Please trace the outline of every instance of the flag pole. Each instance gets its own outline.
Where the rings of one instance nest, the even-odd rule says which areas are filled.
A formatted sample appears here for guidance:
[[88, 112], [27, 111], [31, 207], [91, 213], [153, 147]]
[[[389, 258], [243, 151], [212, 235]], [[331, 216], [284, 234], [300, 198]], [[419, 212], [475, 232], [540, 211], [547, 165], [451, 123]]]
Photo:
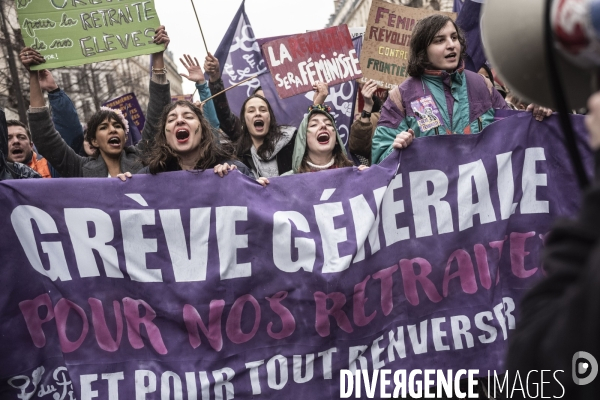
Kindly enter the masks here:
[[190, 0], [192, 4], [197, 21], [200, 31], [202, 37], [206, 52], [209, 53], [203, 32], [201, 26], [197, 12], [193, 0]]
[[202, 104], [204, 104], [210, 100], [220, 95], [221, 94], [226, 92], [246, 82], [255, 79], [261, 74], [257, 74], [235, 84], [221, 91], [202, 101]]

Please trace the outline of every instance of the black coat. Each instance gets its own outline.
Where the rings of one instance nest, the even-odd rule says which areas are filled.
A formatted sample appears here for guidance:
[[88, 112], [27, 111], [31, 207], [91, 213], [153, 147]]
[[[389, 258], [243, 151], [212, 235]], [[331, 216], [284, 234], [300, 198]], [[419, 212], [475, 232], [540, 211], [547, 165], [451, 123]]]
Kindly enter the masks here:
[[544, 396], [555, 396], [567, 399], [598, 399], [600, 392], [600, 376], [588, 385], [576, 385], [572, 378], [572, 364], [575, 353], [582, 351], [589, 353], [600, 363], [600, 152], [596, 153], [596, 182], [585, 193], [581, 210], [577, 219], [557, 222], [546, 239], [544, 265], [548, 276], [530, 291], [523, 299], [520, 308], [520, 318], [510, 340], [507, 369], [513, 375], [519, 369], [521, 377], [527, 376], [529, 370], [564, 370], [557, 375], [564, 389], [556, 383], [551, 374], [546, 374], [544, 380], [551, 382], [544, 387]]

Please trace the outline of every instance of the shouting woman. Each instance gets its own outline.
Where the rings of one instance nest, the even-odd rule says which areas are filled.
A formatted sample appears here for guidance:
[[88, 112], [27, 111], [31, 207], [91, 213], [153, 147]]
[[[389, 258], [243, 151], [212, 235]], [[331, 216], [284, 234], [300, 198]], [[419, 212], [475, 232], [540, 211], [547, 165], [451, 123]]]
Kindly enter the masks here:
[[[171, 102], [169, 83], [166, 78], [166, 70], [164, 66], [163, 51], [152, 55], [152, 76], [149, 89], [150, 97], [141, 142], [135, 146], [125, 146], [128, 129], [127, 122], [121, 113], [104, 108], [95, 113], [87, 123], [86, 139], [98, 151], [89, 157], [78, 156], [61, 138], [54, 126], [40, 87], [37, 71], [30, 71], [30, 106], [28, 117], [34, 143], [38, 149], [62, 177], [115, 177], [121, 173], [135, 173], [144, 167], [139, 157], [143, 150], [153, 139], [162, 110]], [[26, 68], [45, 62], [41, 54], [27, 46], [20, 53], [21, 60]], [[163, 25], [156, 30], [153, 43], [168, 45], [169, 38]]]

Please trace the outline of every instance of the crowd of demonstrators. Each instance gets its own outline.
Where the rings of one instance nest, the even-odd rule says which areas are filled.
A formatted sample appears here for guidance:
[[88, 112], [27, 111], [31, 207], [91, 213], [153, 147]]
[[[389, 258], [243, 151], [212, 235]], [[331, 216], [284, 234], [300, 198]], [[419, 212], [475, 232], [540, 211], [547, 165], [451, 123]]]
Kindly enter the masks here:
[[[334, 119], [322, 105], [327, 97], [327, 84], [316, 82], [312, 107], [298, 128], [278, 125], [271, 105], [260, 88], [243, 102], [239, 115], [231, 111], [221, 76], [219, 61], [210, 52], [206, 57], [203, 71], [197, 58], [185, 54], [180, 60], [187, 73], [180, 74], [196, 84], [202, 102], [197, 105], [179, 102], [163, 111], [170, 103], [170, 89], [164, 66], [163, 51], [152, 55], [152, 77], [150, 83], [150, 98], [142, 140], [136, 146], [126, 146], [128, 123], [120, 112], [103, 108], [91, 117], [83, 135], [74, 106], [64, 92], [59, 89], [48, 71], [30, 71], [31, 106], [28, 114], [29, 126], [13, 121], [9, 122], [10, 138], [9, 160], [24, 162], [45, 176], [82, 177], [127, 177], [139, 172], [154, 173], [179, 170], [212, 168], [221, 176], [232, 168], [247, 171], [263, 185], [270, 178], [285, 174], [348, 166], [352, 164], [338, 135]], [[363, 85], [361, 92], [365, 105], [360, 117], [351, 126], [349, 138], [349, 153], [358, 156], [364, 166], [380, 162], [396, 148], [405, 148], [417, 137], [442, 134], [479, 133], [493, 121], [495, 109], [510, 108], [492, 84], [493, 74], [485, 68], [478, 74], [464, 69], [463, 58], [466, 48], [463, 34], [451, 19], [442, 15], [434, 15], [420, 21], [413, 32], [408, 70], [410, 78], [390, 91], [384, 106], [375, 94], [378, 86], [372, 80]], [[20, 53], [25, 68], [45, 62], [43, 57], [30, 47]], [[169, 38], [163, 26], [157, 29], [153, 42], [168, 45]], [[534, 112], [539, 120], [550, 111], [537, 108]], [[42, 91], [47, 91], [53, 113], [46, 106]], [[172, 130], [182, 126], [180, 133]]]
[[[135, 174], [150, 174], [186, 170], [210, 170], [222, 177], [235, 170], [254, 178], [265, 187], [272, 177], [353, 167], [330, 110], [324, 103], [328, 93], [328, 85], [317, 81], [312, 105], [298, 128], [278, 125], [271, 105], [260, 88], [245, 100], [238, 116], [231, 111], [224, 88], [218, 60], [209, 53], [205, 60], [204, 69], [210, 78], [208, 83], [198, 60], [186, 54], [180, 60], [187, 72], [181, 75], [196, 84], [202, 103], [198, 106], [188, 101], [172, 102], [162, 52], [153, 54], [149, 104], [141, 142], [134, 146], [126, 146], [128, 123], [121, 112], [103, 108], [90, 117], [84, 134], [72, 101], [57, 85], [49, 71], [32, 71], [29, 67], [46, 62], [41, 54], [27, 46], [20, 53], [21, 62], [29, 70], [31, 107], [28, 113], [29, 126], [16, 120], [7, 121], [0, 109], [0, 179], [67, 177], [118, 177], [125, 180]], [[379, 163], [395, 149], [405, 149], [417, 138], [424, 136], [479, 133], [494, 121], [495, 109], [529, 110], [540, 121], [552, 111], [525, 102], [509, 91], [499, 91], [492, 73], [487, 66], [477, 73], [465, 70], [463, 60], [466, 48], [464, 35], [452, 19], [443, 15], [433, 15], [418, 21], [411, 38], [408, 71], [410, 78], [390, 91], [385, 105], [375, 94], [377, 83], [370, 80], [362, 86], [364, 109], [350, 129], [349, 152], [366, 159], [358, 170], [363, 171], [372, 163]], [[598, 232], [599, 169], [595, 185], [586, 197], [580, 219], [558, 226], [548, 238], [547, 279], [524, 299], [518, 338], [513, 342], [510, 363], [517, 369], [533, 370], [552, 361], [548, 349], [559, 349], [559, 360], [567, 363], [576, 348], [561, 344], [560, 334], [579, 338], [597, 354], [597, 341], [580, 333], [600, 330], [585, 314], [593, 315], [600, 304], [594, 284], [599, 280], [591, 262], [598, 264]], [[592, 146], [597, 152], [597, 169], [600, 164], [600, 93], [590, 101], [591, 112], [586, 121], [592, 136]], [[558, 317], [558, 333], [548, 337], [547, 342], [530, 348], [532, 338], [543, 337], [547, 328], [555, 324]], [[170, 38], [162, 25], [156, 31], [154, 42], [168, 46]], [[43, 91], [48, 93], [52, 114], [44, 99]], [[223, 133], [233, 145], [225, 145], [219, 132]], [[585, 305], [589, 299], [596, 300], [589, 306]]]
[[[129, 177], [135, 173], [153, 173], [191, 169], [214, 169], [221, 177], [233, 168], [250, 174], [263, 185], [271, 177], [352, 165], [337, 131], [333, 117], [323, 105], [328, 93], [327, 84], [316, 82], [312, 107], [298, 128], [278, 125], [271, 105], [260, 88], [243, 102], [239, 115], [231, 111], [221, 76], [219, 61], [210, 53], [206, 57], [203, 70], [197, 58], [185, 54], [180, 60], [187, 73], [180, 74], [196, 84], [202, 103], [179, 102], [170, 106], [170, 89], [164, 66], [163, 51], [152, 55], [152, 75], [150, 83], [150, 98], [142, 140], [136, 146], [126, 146], [128, 122], [118, 110], [102, 109], [90, 118], [83, 134], [73, 104], [57, 85], [49, 71], [30, 71], [31, 106], [28, 113], [29, 127], [17, 121], [9, 121], [10, 140], [7, 160], [27, 163], [43, 176], [84, 177]], [[464, 35], [451, 19], [442, 15], [433, 15], [418, 22], [412, 34], [408, 70], [410, 78], [390, 91], [384, 106], [375, 93], [378, 84], [369, 80], [361, 89], [365, 108], [350, 128], [349, 153], [358, 156], [364, 166], [380, 162], [396, 148], [405, 149], [415, 137], [445, 134], [479, 133], [494, 120], [495, 110], [510, 107], [493, 85], [494, 77], [489, 68], [483, 68], [479, 74], [464, 69], [463, 59], [466, 48]], [[20, 56], [25, 67], [44, 63], [43, 57], [32, 48], [24, 48]], [[163, 26], [157, 29], [153, 42], [168, 45], [169, 38]], [[549, 114], [550, 110], [529, 106], [538, 120]], [[46, 105], [42, 91], [48, 92], [52, 114]], [[509, 92], [507, 102], [517, 101]], [[524, 108], [520, 101], [514, 108]]]
[[[136, 172], [143, 168], [140, 158], [140, 154], [153, 138], [156, 132], [158, 121], [163, 108], [171, 102], [170, 89], [164, 65], [163, 51], [154, 54], [152, 58], [152, 74], [149, 91], [150, 97], [145, 125], [142, 134], [143, 139], [138, 145], [125, 147], [126, 137], [128, 131], [127, 122], [121, 113], [108, 109], [102, 109], [94, 114], [87, 123], [86, 139], [97, 151], [96, 155], [91, 157], [81, 157], [62, 140], [51, 119], [49, 110], [45, 103], [41, 88], [37, 71], [30, 70], [30, 66], [45, 62], [44, 58], [35, 50], [27, 47], [20, 52], [21, 61], [30, 72], [30, 106], [28, 117], [34, 142], [40, 151], [63, 177], [116, 177], [119, 173]], [[168, 46], [169, 38], [163, 25], [156, 30], [153, 42]]]

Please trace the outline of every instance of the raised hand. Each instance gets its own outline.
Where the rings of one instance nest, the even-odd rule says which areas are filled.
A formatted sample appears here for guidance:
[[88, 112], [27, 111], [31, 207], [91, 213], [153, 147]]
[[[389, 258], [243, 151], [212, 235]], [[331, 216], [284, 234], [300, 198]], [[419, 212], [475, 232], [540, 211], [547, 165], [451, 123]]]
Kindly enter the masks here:
[[202, 68], [200, 67], [198, 59], [195, 57], [192, 59], [191, 55], [184, 54], [182, 58], [179, 59], [182, 64], [188, 72], [188, 74], [179, 73], [180, 75], [191, 81], [201, 84], [205, 83], [205, 77]]
[[31, 66], [38, 65], [46, 62], [45, 58], [38, 52], [29, 47], [26, 47], [21, 50], [20, 55], [20, 59], [25, 68], [30, 71]]
[[365, 85], [364, 83], [361, 93], [363, 97], [365, 105], [364, 104], [364, 108], [368, 113], [372, 110], [374, 103], [373, 99], [373, 95], [377, 89], [377, 84], [374, 80], [369, 80]]
[[45, 69], [44, 70], [38, 71], [38, 79], [42, 90], [48, 92], [58, 89], [58, 86], [55, 81], [52, 74], [49, 70]]
[[209, 78], [211, 82], [215, 82], [220, 79], [221, 76], [219, 60], [210, 53], [208, 53], [205, 59], [204, 70], [209, 74]]
[[313, 87], [315, 91], [315, 93], [313, 97], [313, 104], [317, 105], [322, 104], [324, 103], [328, 95], [328, 84], [325, 82], [321, 82], [317, 81]]
[[197, 107], [203, 112], [204, 112], [204, 104], [206, 103], [199, 101], [195, 101], [193, 104]]
[[170, 42], [170, 39], [166, 31], [165, 25], [161, 25], [156, 29], [154, 38], [153, 40], [155, 44], [164, 44], [165, 46], [165, 51], [168, 46]]

